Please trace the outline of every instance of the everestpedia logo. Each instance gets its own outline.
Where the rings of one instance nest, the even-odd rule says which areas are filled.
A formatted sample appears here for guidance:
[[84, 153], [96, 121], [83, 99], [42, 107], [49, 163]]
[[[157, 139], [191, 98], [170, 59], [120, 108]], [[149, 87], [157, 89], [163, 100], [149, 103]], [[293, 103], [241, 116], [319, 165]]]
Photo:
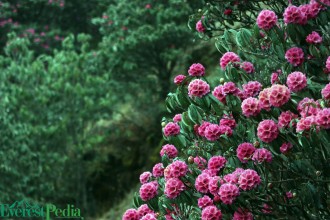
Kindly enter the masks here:
[[48, 220], [60, 218], [63, 219], [67, 218], [74, 219], [78, 219], [82, 220], [85, 218], [81, 216], [80, 208], [76, 208], [72, 205], [68, 204], [65, 208], [61, 209], [52, 204], [48, 204], [44, 206], [40, 206], [37, 204], [33, 204], [23, 200], [21, 201], [16, 201], [12, 204], [0, 204], [0, 219], [5, 218], [40, 218]]

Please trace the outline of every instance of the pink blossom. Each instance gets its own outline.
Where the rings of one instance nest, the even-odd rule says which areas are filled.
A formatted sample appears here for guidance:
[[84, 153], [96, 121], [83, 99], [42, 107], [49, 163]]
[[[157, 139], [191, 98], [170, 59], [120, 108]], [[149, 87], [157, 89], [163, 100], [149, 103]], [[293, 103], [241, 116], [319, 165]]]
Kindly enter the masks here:
[[155, 214], [154, 213], [151, 213], [147, 214], [140, 219], [141, 220], [157, 220], [157, 218]]
[[184, 75], [177, 75], [174, 79], [174, 83], [177, 85], [181, 85], [184, 80], [185, 80], [186, 76]]
[[155, 164], [153, 168], [153, 172], [152, 172], [154, 177], [160, 177], [164, 175], [164, 168], [162, 163], [159, 163]]
[[215, 87], [212, 93], [214, 97], [215, 97], [221, 102], [225, 104], [226, 102], [226, 95], [223, 90], [223, 86], [221, 85], [216, 87]]
[[149, 208], [147, 204], [144, 204], [140, 206], [137, 210], [139, 217], [141, 218], [146, 215], [149, 214], [154, 214], [154, 211]]
[[242, 190], [247, 191], [245, 190], [250, 190], [257, 187], [261, 182], [261, 181], [260, 177], [256, 171], [250, 169], [246, 169], [248, 170], [243, 171], [240, 176], [239, 179], [238, 184], [239, 182], [239, 186]]
[[300, 66], [304, 61], [304, 53], [302, 49], [297, 47], [293, 47], [293, 48], [288, 49], [285, 54], [285, 59], [291, 64], [296, 67], [296, 66]]
[[212, 171], [213, 172], [217, 172], [224, 167], [227, 161], [226, 158], [225, 158], [221, 156], [214, 156], [210, 158], [208, 162], [208, 169]]
[[294, 146], [290, 143], [288, 142], [284, 143], [283, 143], [280, 148], [281, 153], [285, 154], [289, 152], [288, 151]]
[[225, 95], [230, 94], [234, 94], [236, 93], [238, 89], [235, 84], [236, 83], [230, 82], [226, 82], [223, 86], [223, 93], [224, 91]]
[[290, 96], [290, 91], [287, 87], [283, 85], [275, 84], [276, 85], [272, 85], [272, 86], [269, 93], [269, 101], [272, 106], [276, 107], [280, 107], [285, 104], [290, 100], [291, 94]]
[[253, 116], [257, 116], [260, 112], [261, 110], [261, 106], [258, 99], [250, 97], [249, 97], [242, 102], [241, 107], [243, 115], [247, 117]]
[[272, 120], [263, 120], [263, 121], [259, 123], [257, 130], [257, 135], [260, 139], [261, 140], [266, 143], [269, 143], [276, 139], [278, 137], [279, 133], [278, 127], [276, 123]]
[[209, 180], [208, 186], [209, 192], [213, 194], [213, 195], [217, 195], [219, 188], [219, 187], [221, 183], [221, 178], [218, 176], [212, 176], [214, 177], [210, 177]]
[[290, 90], [294, 92], [298, 92], [305, 88], [307, 85], [307, 80], [306, 75], [301, 72], [296, 71], [291, 73], [290, 73], [287, 78], [287, 80], [286, 82]]
[[219, 124], [221, 125], [225, 125], [231, 127], [229, 128], [234, 129], [236, 126], [236, 122], [232, 115], [231, 116], [225, 115], [224, 115], [222, 119], [221, 119]]
[[[295, 114], [290, 111], [285, 111], [287, 112], [282, 112], [279, 117], [278, 120], [278, 124], [279, 128], [287, 128], [289, 127], [292, 120], [297, 118], [299, 116]], [[292, 126], [295, 126], [296, 123], [292, 123]]]
[[198, 127], [198, 134], [201, 136], [205, 137], [205, 131], [208, 126], [212, 124], [209, 122], [202, 121], [204, 122], [201, 124], [202, 125]]
[[330, 71], [330, 57], [329, 55], [326, 61], [326, 68], [329, 73]]
[[[328, 100], [330, 100], [330, 83], [328, 83], [322, 90], [321, 92], [323, 99]], [[329, 68], [330, 66], [330, 58], [329, 60]]]
[[243, 163], [247, 163], [248, 161], [252, 156], [256, 149], [253, 145], [252, 143], [248, 143], [246, 142], [239, 145], [236, 151], [238, 159]]
[[196, 27], [195, 27], [197, 31], [197, 32], [201, 33], [205, 32], [206, 29], [205, 28], [201, 20], [200, 20], [196, 23]]
[[160, 152], [160, 156], [163, 157], [165, 153], [169, 158], [173, 158], [177, 157], [178, 153], [178, 151], [175, 146], [170, 144], [165, 144], [167, 145], [162, 146], [162, 148]]
[[171, 178], [167, 180], [166, 180], [164, 193], [168, 198], [173, 199], [177, 197], [183, 190], [184, 192], [185, 187], [183, 183], [180, 179], [176, 178]]
[[234, 212], [233, 220], [253, 220], [253, 216], [252, 213], [247, 210], [244, 210], [240, 208], [238, 208], [238, 210]]
[[139, 191], [140, 196], [143, 201], [147, 201], [153, 198], [157, 195], [157, 189], [158, 187], [152, 182], [148, 182], [150, 183], [146, 183], [142, 185]]
[[179, 134], [180, 132], [180, 126], [176, 123], [170, 122], [167, 124], [166, 125], [163, 130], [164, 130], [164, 135], [167, 137], [171, 136], [175, 136]]
[[210, 87], [205, 81], [198, 79], [194, 79], [196, 80], [191, 81], [189, 85], [188, 86], [188, 93], [190, 97], [200, 97], [200, 98], [204, 96], [210, 92]]
[[122, 218], [122, 220], [139, 220], [139, 216], [137, 210], [133, 209], [130, 209], [126, 210]]
[[256, 149], [253, 155], [252, 160], [256, 163], [261, 163], [265, 161], [266, 162], [270, 163], [272, 160], [272, 155], [270, 151], [264, 148], [258, 148], [260, 149]]
[[208, 206], [213, 205], [213, 201], [212, 200], [209, 196], [205, 195], [204, 196], [198, 199], [198, 207], [202, 209]]
[[215, 141], [220, 138], [221, 132], [220, 126], [216, 124], [211, 124], [209, 125], [205, 128], [205, 129], [204, 133], [207, 140], [211, 141]]
[[320, 106], [319, 102], [307, 97], [306, 97], [298, 103], [297, 109], [302, 117], [306, 117], [312, 115], [316, 116], [319, 110], [320, 110]]
[[203, 158], [199, 156], [196, 156], [194, 159], [194, 163], [197, 164], [197, 167], [202, 170], [204, 170], [207, 164], [207, 161]]
[[208, 206], [203, 209], [202, 212], [201, 220], [221, 220], [222, 218], [222, 214], [220, 210], [219, 209], [218, 210], [216, 206], [212, 205], [210, 206]]
[[259, 98], [258, 96], [259, 102], [259, 106], [260, 104], [261, 109], [263, 109], [267, 111], [270, 111], [271, 109], [271, 105], [269, 101], [270, 88], [267, 88], [263, 89], [259, 94]]
[[144, 184], [150, 181], [152, 174], [149, 172], [143, 172], [140, 176], [139, 181], [140, 179], [141, 184]]
[[199, 63], [195, 63], [191, 65], [188, 71], [188, 74], [191, 76], [203, 76], [205, 73], [205, 69], [203, 65]]
[[284, 21], [287, 24], [291, 23], [298, 24], [305, 24], [307, 22], [307, 18], [305, 19], [304, 20], [305, 16], [304, 15], [297, 6], [295, 6], [291, 5], [286, 8], [284, 14], [283, 13]]
[[221, 185], [218, 193], [222, 202], [225, 204], [232, 204], [234, 200], [238, 197], [240, 193], [239, 192], [239, 188], [235, 185], [230, 183], [226, 183], [222, 185]]
[[320, 110], [317, 115], [316, 118], [317, 125], [325, 129], [330, 129], [330, 108], [325, 108], [321, 110]]
[[273, 72], [275, 73], [272, 73], [271, 78], [271, 84], [279, 83], [279, 74], [277, 72]]
[[245, 84], [244, 83], [242, 87], [243, 87], [244, 92], [246, 95], [246, 97], [252, 97], [257, 96], [259, 92], [260, 92], [262, 88], [262, 84], [260, 82], [256, 81], [249, 81], [249, 82]]
[[240, 59], [238, 55], [232, 52], [226, 52], [220, 59], [220, 65], [223, 70], [225, 70], [227, 65], [230, 63], [233, 63], [240, 62]]
[[173, 118], [174, 123], [180, 122], [182, 119], [182, 114], [176, 114]]
[[306, 42], [310, 44], [318, 44], [322, 43], [322, 37], [316, 32], [314, 31], [306, 37]]
[[178, 178], [186, 175], [186, 174], [188, 170], [188, 166], [185, 162], [178, 160], [176, 161], [175, 161], [167, 167], [169, 171], [169, 175], [172, 177]]
[[277, 22], [277, 18], [276, 13], [270, 10], [262, 10], [259, 14], [257, 18], [257, 24], [260, 29], [268, 30], [275, 26]]
[[198, 192], [204, 193], [208, 193], [208, 188], [210, 177], [211, 176], [205, 173], [201, 173], [203, 174], [198, 175], [195, 182], [195, 187]]
[[316, 117], [314, 116], [307, 116], [309, 117], [302, 118], [298, 121], [296, 129], [296, 133], [297, 132], [309, 131], [312, 127], [312, 126], [316, 126]]
[[254, 72], [255, 70], [255, 69], [252, 63], [250, 62], [243, 62], [241, 65], [241, 67], [246, 73], [250, 74]]

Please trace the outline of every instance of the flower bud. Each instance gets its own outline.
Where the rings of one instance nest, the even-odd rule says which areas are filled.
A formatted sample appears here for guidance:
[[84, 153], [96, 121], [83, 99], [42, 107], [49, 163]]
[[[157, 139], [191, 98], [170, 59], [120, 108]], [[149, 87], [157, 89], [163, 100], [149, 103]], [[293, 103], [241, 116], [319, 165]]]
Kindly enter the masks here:
[[166, 123], [167, 122], [162, 122], [161, 125], [163, 127], [165, 127]]
[[257, 141], [256, 141], [252, 144], [256, 147], [259, 147], [260, 145], [261, 144]]
[[322, 174], [321, 171], [316, 171], [316, 175], [319, 176]]
[[220, 84], [224, 84], [225, 80], [224, 78], [220, 78], [219, 82], [220, 80]]
[[193, 156], [189, 156], [188, 158], [188, 162], [189, 164], [193, 164], [194, 163], [194, 159]]
[[267, 187], [270, 189], [274, 188], [273, 187], [273, 184], [272, 183], [268, 183]]

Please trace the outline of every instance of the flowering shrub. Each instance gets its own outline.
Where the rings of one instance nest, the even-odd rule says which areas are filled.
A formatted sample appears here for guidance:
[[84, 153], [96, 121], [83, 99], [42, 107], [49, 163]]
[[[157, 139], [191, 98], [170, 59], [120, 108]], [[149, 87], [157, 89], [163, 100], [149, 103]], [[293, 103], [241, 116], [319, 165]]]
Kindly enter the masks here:
[[[204, 31], [200, 36], [212, 37], [216, 36], [216, 46], [221, 54], [219, 71], [222, 78], [220, 84], [204, 76], [205, 69], [196, 63], [192, 65], [185, 79], [189, 85], [179, 84], [176, 92], [170, 94], [166, 100], [167, 110], [173, 114], [181, 113], [178, 131], [175, 136], [164, 134], [165, 141], [176, 146], [178, 153], [174, 158], [164, 154], [161, 159], [165, 178], [158, 174], [150, 179], [158, 183], [158, 194], [145, 203], [141, 194], [137, 194], [134, 200], [135, 208], [146, 203], [154, 211], [159, 219], [286, 219], [300, 217], [308, 219], [327, 219], [330, 215], [328, 186], [330, 182], [329, 163], [330, 120], [329, 99], [330, 95], [329, 78], [327, 71], [330, 51], [328, 45], [330, 41], [329, 30], [326, 23], [330, 16], [327, 1], [311, 1], [303, 5], [298, 5], [299, 1], [294, 1], [296, 6], [273, 1], [266, 2], [252, 1], [237, 2], [227, 1], [224, 4], [210, 0], [202, 11]], [[220, 33], [218, 27], [228, 27], [232, 21], [241, 21], [245, 28], [227, 29]], [[248, 18], [241, 13], [258, 8]], [[174, 124], [172, 116], [166, 120], [164, 131], [170, 123]], [[313, 31], [316, 25], [322, 41]], [[260, 5], [268, 6], [270, 10], [261, 10]], [[228, 7], [232, 10], [230, 14], [224, 13]], [[196, 17], [201, 17], [200, 10]]]

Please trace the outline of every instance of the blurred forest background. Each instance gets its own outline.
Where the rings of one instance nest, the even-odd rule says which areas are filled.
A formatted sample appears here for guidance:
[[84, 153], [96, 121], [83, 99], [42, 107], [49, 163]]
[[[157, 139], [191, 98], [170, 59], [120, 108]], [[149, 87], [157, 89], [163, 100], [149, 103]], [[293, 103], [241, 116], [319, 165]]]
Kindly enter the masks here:
[[110, 219], [119, 219], [123, 211], [131, 202], [130, 194], [136, 187], [140, 173], [152, 167], [159, 159], [159, 150], [162, 145], [161, 120], [166, 114], [164, 101], [168, 92], [174, 88], [173, 79], [175, 75], [185, 74], [191, 63], [200, 62], [207, 67], [211, 65], [208, 60], [217, 53], [212, 43], [200, 40], [194, 28], [188, 29], [189, 15], [197, 12], [203, 1], [198, 0], [24, 0], [1, 0], [0, 5], [0, 144], [0, 177], [0, 203], [11, 203], [16, 200], [27, 199], [42, 203], [50, 202], [62, 207], [70, 203], [82, 209], [84, 216], [104, 217]]

